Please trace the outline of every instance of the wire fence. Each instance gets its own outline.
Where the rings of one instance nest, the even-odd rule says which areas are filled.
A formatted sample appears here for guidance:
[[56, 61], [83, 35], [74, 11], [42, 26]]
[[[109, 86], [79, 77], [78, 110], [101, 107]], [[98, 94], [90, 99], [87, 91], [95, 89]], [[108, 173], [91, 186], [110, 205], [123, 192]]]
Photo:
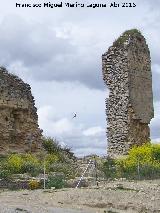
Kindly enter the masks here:
[[[75, 179], [71, 178], [71, 180], [67, 180], [71, 182], [70, 187], [75, 187], [77, 188], [85, 186], [86, 187], [92, 185], [96, 186], [103, 185], [107, 181], [120, 179], [133, 180], [147, 180], [160, 179], [160, 168], [159, 164], [143, 163], [137, 160], [137, 162], [132, 165], [119, 164], [115, 163], [115, 160], [111, 159], [104, 159], [93, 157], [84, 160], [80, 160], [78, 164], [74, 165], [75, 171], [78, 175]], [[44, 166], [44, 172], [41, 173], [41, 183], [40, 188], [52, 187], [53, 186], [59, 187], [67, 186], [64, 184], [64, 180], [66, 181], [65, 175], [63, 172], [66, 167], [58, 164], [52, 164], [53, 170], [56, 168], [56, 171], [61, 168], [62, 172], [52, 172], [55, 174], [48, 174]], [[19, 189], [29, 189], [29, 184], [30, 180], [23, 178], [20, 181], [19, 178], [14, 179], [9, 177], [5, 178], [0, 177], [0, 188]], [[77, 173], [76, 168], [78, 171]], [[37, 180], [35, 176], [36, 181]]]
[[123, 178], [131, 180], [141, 180], [159, 179], [160, 177], [160, 166], [149, 163], [143, 163], [137, 162], [137, 164], [131, 165], [118, 165], [112, 164], [110, 165], [107, 161], [102, 167], [100, 164], [100, 170], [102, 170], [106, 179], [112, 179]]

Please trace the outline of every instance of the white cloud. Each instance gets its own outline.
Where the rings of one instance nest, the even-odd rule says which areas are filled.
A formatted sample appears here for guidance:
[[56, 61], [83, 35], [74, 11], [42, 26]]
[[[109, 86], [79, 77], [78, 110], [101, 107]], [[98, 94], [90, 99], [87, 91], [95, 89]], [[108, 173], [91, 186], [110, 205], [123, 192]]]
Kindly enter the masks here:
[[[57, 138], [60, 142], [65, 144], [73, 148], [74, 152], [80, 155], [80, 150], [83, 149], [83, 152], [89, 154], [89, 148], [94, 149], [96, 155], [104, 151], [102, 150], [106, 150], [106, 140], [105, 131], [103, 131], [103, 127], [101, 125], [105, 126], [105, 92], [98, 90], [92, 90], [79, 84], [59, 83], [54, 81], [52, 84], [49, 82], [43, 82], [39, 83], [35, 82], [32, 82], [33, 86], [33, 90], [35, 98], [40, 95], [42, 97], [38, 101], [37, 105], [39, 106], [38, 112], [39, 118], [39, 123], [40, 127], [44, 130], [44, 135], [53, 137]], [[72, 119], [74, 112], [77, 112], [77, 118]], [[91, 118], [93, 123], [95, 127], [91, 127]], [[47, 90], [43, 89], [47, 87]]]
[[153, 69], [155, 73], [160, 74], [160, 64], [153, 64], [152, 69]]
[[153, 139], [152, 141], [153, 142], [151, 143], [160, 144], [160, 138], [155, 138], [157, 139]]
[[45, 135], [49, 135], [53, 137], [64, 135], [70, 135], [73, 131], [74, 130], [73, 123], [67, 118], [63, 118], [58, 115], [57, 114], [55, 108], [51, 106], [44, 106], [38, 109], [39, 123], [39, 124], [42, 129], [44, 129], [44, 133]]
[[158, 139], [159, 137], [160, 139], [160, 121], [159, 123], [160, 119], [160, 102], [155, 102], [154, 105], [154, 117], [151, 121], [150, 127], [151, 129], [151, 138], [153, 141]]
[[105, 131], [102, 127], [98, 126], [96, 127], [92, 127], [88, 129], [83, 131], [83, 135], [88, 136], [95, 136], [105, 132]]
[[83, 148], [75, 150], [74, 153], [77, 155], [75, 156], [82, 157], [88, 155], [96, 155], [94, 154], [101, 156], [106, 155], [107, 150], [106, 150], [105, 146], [103, 149], [99, 149], [90, 147], [86, 148]]
[[22, 61], [18, 61], [14, 60], [16, 61], [11, 62], [9, 66], [8, 65], [8, 70], [12, 72], [12, 73], [18, 75], [21, 79], [22, 77], [23, 81], [28, 82], [31, 77], [31, 73], [29, 71], [28, 67], [25, 67]]
[[52, 132], [55, 134], [67, 134], [65, 133], [69, 134], [71, 133], [73, 129], [73, 125], [72, 124], [67, 118], [62, 118], [64, 119], [58, 120], [59, 121], [53, 123], [51, 127], [52, 128]]

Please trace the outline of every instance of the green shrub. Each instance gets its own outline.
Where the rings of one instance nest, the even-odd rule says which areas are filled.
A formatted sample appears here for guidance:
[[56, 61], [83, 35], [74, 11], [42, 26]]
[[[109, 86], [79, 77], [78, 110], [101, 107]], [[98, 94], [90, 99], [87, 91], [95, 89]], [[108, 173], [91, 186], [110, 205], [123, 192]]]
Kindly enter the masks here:
[[55, 189], [59, 189], [65, 187], [65, 180], [63, 176], [61, 175], [55, 176], [57, 175], [50, 175], [48, 178], [46, 185], [46, 186], [49, 190], [51, 187], [55, 187]]
[[35, 177], [36, 176], [42, 171], [42, 169], [40, 165], [39, 164], [37, 165], [32, 163], [32, 162], [26, 161], [28, 162], [24, 162], [21, 169], [21, 173], [28, 173]]
[[130, 179], [131, 177], [131, 179], [134, 178], [132, 179], [138, 178], [137, 164], [134, 163], [126, 160], [127, 159], [118, 159], [120, 160], [116, 160], [116, 174], [118, 178], [122, 178], [121, 177]]
[[33, 176], [37, 176], [40, 172], [42, 170], [41, 166], [42, 167], [38, 159], [33, 155], [29, 154], [26, 154], [22, 156], [23, 160], [23, 162], [21, 170], [22, 173], [28, 173], [32, 175]]
[[9, 170], [4, 170], [0, 169], [0, 178], [5, 179], [9, 178], [11, 174]]
[[59, 161], [59, 159], [57, 155], [55, 154], [47, 154], [45, 158], [46, 165], [47, 164], [51, 164]]
[[102, 170], [107, 178], [112, 178], [116, 177], [116, 163], [114, 159], [109, 158], [103, 163]]
[[48, 137], [46, 139], [44, 136], [43, 141], [43, 146], [46, 151], [50, 154], [54, 154], [57, 155], [58, 159], [62, 162], [68, 162], [70, 159], [74, 161], [77, 158], [73, 155], [75, 154], [71, 151], [71, 148], [67, 146], [63, 147], [62, 147], [56, 139]]
[[107, 178], [115, 178], [113, 177], [119, 178], [123, 177], [129, 179], [149, 179], [160, 178], [160, 146], [158, 143], [157, 145], [148, 143], [141, 146], [135, 146], [131, 148], [127, 156], [116, 160], [107, 160], [103, 165], [103, 170]]
[[128, 30], [123, 33], [116, 41], [114, 41], [113, 45], [118, 46], [122, 45], [130, 36], [134, 35], [138, 37], [141, 36], [141, 32], [139, 30], [135, 29], [130, 29], [132, 30]]
[[33, 190], [40, 188], [40, 183], [36, 180], [30, 180], [29, 183], [29, 187], [32, 191]]
[[50, 172], [60, 172], [64, 174], [66, 179], [71, 179], [75, 177], [76, 175], [76, 170], [73, 166], [73, 165], [68, 164], [64, 163], [62, 163], [56, 162], [58, 163], [51, 164], [48, 169]]
[[3, 168], [5, 167], [11, 174], [24, 173], [28, 173], [32, 175], [32, 176], [36, 176], [40, 171], [41, 170], [41, 166], [40, 162], [36, 156], [29, 154], [11, 154], [6, 161], [6, 162], [2, 163], [4, 164]]
[[43, 138], [43, 143], [42, 144], [44, 148], [49, 154], [58, 153], [61, 151], [61, 147], [57, 140], [53, 138], [49, 137], [44, 138], [46, 137]]
[[153, 144], [152, 147], [152, 158], [156, 161], [160, 162], [160, 145], [158, 144]]
[[160, 145], [156, 145], [148, 143], [142, 146], [134, 147], [130, 150], [128, 155], [127, 158], [117, 160], [116, 164], [117, 168], [117, 174], [122, 177], [139, 179], [150, 179], [160, 177]]
[[47, 154], [45, 157], [45, 164], [47, 172], [51, 171], [50, 170], [50, 166], [53, 164], [58, 162], [59, 160], [58, 156], [55, 154]]
[[17, 154], [12, 154], [12, 156], [11, 154], [7, 160], [6, 165], [8, 170], [12, 173], [20, 173], [21, 171], [22, 166], [23, 164], [23, 160], [21, 156]]
[[62, 148], [62, 153], [66, 156], [67, 156], [68, 159], [76, 160], [76, 158], [73, 152], [72, 151], [71, 147], [65, 146], [66, 147]]

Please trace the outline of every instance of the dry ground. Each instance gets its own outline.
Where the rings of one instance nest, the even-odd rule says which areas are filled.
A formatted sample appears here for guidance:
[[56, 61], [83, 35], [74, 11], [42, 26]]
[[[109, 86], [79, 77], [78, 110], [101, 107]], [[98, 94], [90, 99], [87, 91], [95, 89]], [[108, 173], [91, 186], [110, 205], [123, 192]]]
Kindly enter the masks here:
[[109, 212], [120, 213], [124, 212], [129, 213], [160, 213], [160, 180], [155, 180], [153, 181], [137, 181], [132, 182], [126, 181], [118, 181], [108, 182], [101, 184], [99, 189], [94, 187], [90, 188], [54, 190], [36, 190], [30, 191], [26, 190], [18, 191], [0, 191], [0, 213], [24, 212], [29, 213], [53, 212], [54, 213], [102, 213]]

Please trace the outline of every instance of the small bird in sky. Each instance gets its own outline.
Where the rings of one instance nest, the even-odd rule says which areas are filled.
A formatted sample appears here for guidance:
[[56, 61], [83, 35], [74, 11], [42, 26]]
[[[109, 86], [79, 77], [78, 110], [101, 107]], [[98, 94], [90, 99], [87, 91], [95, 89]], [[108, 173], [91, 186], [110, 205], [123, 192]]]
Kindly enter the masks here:
[[77, 113], [75, 113], [72, 119], [77, 117]]

